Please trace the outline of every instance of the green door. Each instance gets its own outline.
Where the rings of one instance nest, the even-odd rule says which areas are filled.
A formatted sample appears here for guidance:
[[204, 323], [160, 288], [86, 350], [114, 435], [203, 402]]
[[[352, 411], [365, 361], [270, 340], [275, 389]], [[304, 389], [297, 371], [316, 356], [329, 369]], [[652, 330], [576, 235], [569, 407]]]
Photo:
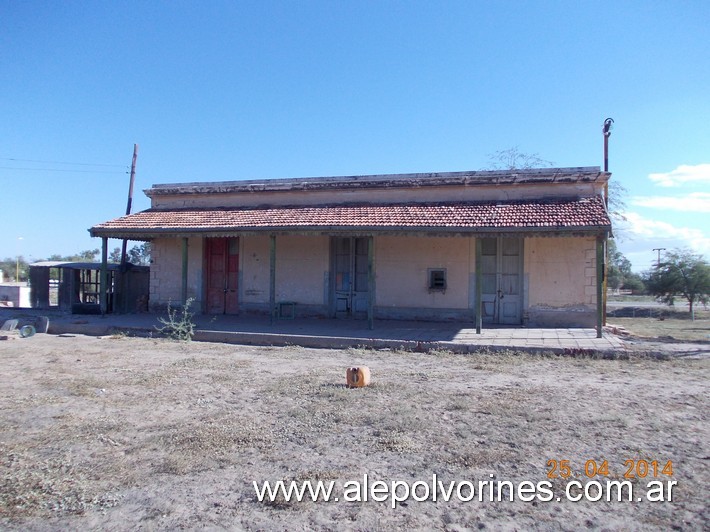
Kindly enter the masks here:
[[363, 319], [367, 317], [369, 294], [368, 269], [368, 237], [334, 237], [332, 242], [333, 256], [332, 272], [334, 272], [332, 297], [335, 311], [335, 317], [342, 318], [354, 317]]
[[521, 323], [522, 313], [522, 262], [523, 240], [516, 238], [498, 238], [482, 238], [482, 255], [481, 259], [482, 273], [482, 303], [483, 311], [482, 320], [488, 323], [517, 325]]

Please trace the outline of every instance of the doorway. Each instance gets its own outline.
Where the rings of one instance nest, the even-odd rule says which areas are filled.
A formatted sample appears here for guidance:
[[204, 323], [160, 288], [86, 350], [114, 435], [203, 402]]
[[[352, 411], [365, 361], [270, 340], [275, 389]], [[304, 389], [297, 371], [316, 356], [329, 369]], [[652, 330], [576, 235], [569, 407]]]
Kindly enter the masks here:
[[238, 314], [238, 276], [239, 254], [239, 238], [205, 238], [206, 300], [206, 313], [211, 314]]
[[368, 271], [369, 239], [365, 237], [332, 237], [332, 269], [334, 273], [332, 285], [332, 296], [335, 318], [358, 318], [363, 319], [367, 317], [369, 297], [369, 280]]
[[523, 240], [518, 238], [499, 238], [483, 238], [481, 263], [482, 271], [482, 321], [495, 324], [501, 324], [520, 325], [522, 316], [522, 270]]

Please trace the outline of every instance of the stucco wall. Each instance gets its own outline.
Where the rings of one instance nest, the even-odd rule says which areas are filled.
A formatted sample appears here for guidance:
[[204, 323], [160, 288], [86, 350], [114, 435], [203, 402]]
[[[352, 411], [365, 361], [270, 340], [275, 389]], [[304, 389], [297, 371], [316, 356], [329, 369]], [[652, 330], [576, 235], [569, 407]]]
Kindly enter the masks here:
[[528, 305], [527, 312], [529, 326], [540, 325], [595, 326], [596, 286], [596, 249], [594, 237], [549, 238], [531, 238], [526, 240], [524, 266], [528, 292], [527, 301]]
[[261, 310], [268, 311], [270, 272], [270, 239], [268, 235], [246, 236], [241, 238], [240, 255], [240, 306], [253, 307], [257, 304]]
[[[151, 247], [150, 288], [150, 308], [157, 308], [164, 307], [167, 303], [180, 304], [182, 295], [182, 238], [153, 239]], [[188, 239], [188, 276], [187, 297], [196, 299], [192, 308], [199, 311], [202, 304], [202, 271], [203, 255], [202, 238], [195, 237]]]
[[204, 208], [257, 206], [266, 204], [275, 206], [294, 205], [315, 205], [353, 203], [372, 203], [374, 198], [378, 203], [399, 202], [496, 201], [518, 200], [527, 198], [546, 199], [565, 197], [584, 197], [600, 194], [603, 187], [603, 181], [582, 183], [547, 183], [543, 185], [521, 184], [514, 186], [466, 186], [394, 188], [389, 189], [333, 190], [315, 190], [303, 191], [299, 190], [267, 192], [158, 195], [151, 198], [151, 205], [155, 208], [180, 208], [193, 207]]
[[276, 273], [276, 300], [294, 301], [301, 304], [322, 305], [327, 304], [327, 295], [325, 280], [329, 267], [329, 238], [325, 236], [277, 236], [276, 243], [277, 268]]
[[[329, 266], [329, 238], [325, 236], [280, 235], [276, 237], [276, 301], [286, 301], [297, 302], [299, 314], [309, 314], [306, 310], [310, 306], [318, 306], [321, 313], [326, 313], [327, 299], [326, 283]], [[270, 236], [242, 236], [242, 257], [241, 261], [242, 301], [246, 310], [268, 310], [270, 273]]]
[[[379, 315], [398, 317], [418, 316], [414, 309], [439, 309], [464, 310], [469, 308], [469, 288], [470, 274], [474, 269], [473, 255], [474, 239], [470, 237], [433, 237], [384, 236], [375, 238], [376, 304]], [[445, 292], [429, 290], [427, 273], [430, 268], [445, 268], [447, 272], [447, 288]]]
[[[375, 313], [379, 318], [472, 318], [475, 265], [475, 239], [470, 237], [379, 236], [374, 239], [376, 286]], [[533, 326], [576, 326], [593, 327], [596, 322], [596, 262], [595, 239], [590, 237], [525, 238], [524, 251], [524, 286], [526, 291], [523, 304], [524, 323]], [[324, 314], [328, 312], [328, 274], [330, 267], [330, 237], [324, 236], [279, 235], [277, 239], [276, 301], [296, 301], [299, 315]], [[240, 237], [240, 309], [246, 311], [269, 311], [270, 242], [268, 235], [251, 235]], [[153, 240], [150, 279], [150, 301], [153, 308], [180, 301], [182, 276], [182, 238], [165, 238]], [[201, 309], [203, 242], [201, 238], [190, 238], [188, 252], [188, 297], [196, 298], [196, 309]], [[447, 288], [446, 292], [428, 290], [427, 273], [429, 268], [445, 268], [447, 272]]]

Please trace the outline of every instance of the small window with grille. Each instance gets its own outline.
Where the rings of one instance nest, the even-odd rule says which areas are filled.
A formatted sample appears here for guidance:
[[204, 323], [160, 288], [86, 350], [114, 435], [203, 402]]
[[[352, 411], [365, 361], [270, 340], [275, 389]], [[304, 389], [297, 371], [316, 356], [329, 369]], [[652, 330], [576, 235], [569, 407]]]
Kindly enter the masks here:
[[446, 269], [428, 269], [428, 289], [431, 291], [445, 291], [447, 287]]

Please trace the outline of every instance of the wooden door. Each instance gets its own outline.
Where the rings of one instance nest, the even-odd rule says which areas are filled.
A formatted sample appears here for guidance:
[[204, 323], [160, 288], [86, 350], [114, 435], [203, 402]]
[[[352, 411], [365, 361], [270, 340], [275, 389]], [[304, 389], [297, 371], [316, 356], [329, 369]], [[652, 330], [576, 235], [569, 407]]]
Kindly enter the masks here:
[[333, 239], [333, 268], [334, 274], [333, 295], [336, 317], [343, 318], [349, 317], [366, 318], [369, 298], [368, 253], [368, 237], [338, 237]]
[[483, 238], [482, 243], [482, 255], [481, 259], [482, 273], [482, 293], [483, 321], [498, 324], [520, 324], [522, 315], [522, 240], [514, 238]]
[[206, 284], [206, 311], [210, 314], [238, 314], [238, 271], [239, 257], [238, 253], [239, 243], [237, 238], [206, 238], [205, 242]]

